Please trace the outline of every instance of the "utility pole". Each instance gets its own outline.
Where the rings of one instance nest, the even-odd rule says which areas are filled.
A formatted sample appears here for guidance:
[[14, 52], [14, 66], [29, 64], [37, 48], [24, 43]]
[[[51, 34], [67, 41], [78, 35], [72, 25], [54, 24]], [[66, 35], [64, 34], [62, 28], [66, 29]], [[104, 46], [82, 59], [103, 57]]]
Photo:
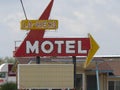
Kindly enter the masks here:
[[99, 73], [98, 64], [96, 60], [96, 73], [97, 85], [97, 90], [100, 90], [100, 86], [99, 79]]

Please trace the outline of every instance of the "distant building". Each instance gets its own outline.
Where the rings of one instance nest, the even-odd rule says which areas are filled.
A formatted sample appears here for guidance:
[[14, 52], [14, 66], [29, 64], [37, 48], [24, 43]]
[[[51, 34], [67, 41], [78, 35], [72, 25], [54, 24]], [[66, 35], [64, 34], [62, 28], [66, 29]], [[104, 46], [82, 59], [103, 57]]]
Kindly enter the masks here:
[[[102, 56], [94, 57], [92, 61], [89, 66], [85, 69], [83, 67], [84, 63], [86, 58], [84, 57], [77, 57], [76, 72], [76, 86], [77, 90], [97, 90], [97, 86], [96, 73], [96, 63], [98, 64], [99, 76], [100, 90], [120, 90], [120, 56], [116, 56], [110, 55], [112, 56], [108, 55], [110, 56]], [[41, 63], [43, 64], [45, 63], [54, 64], [58, 63], [56, 64], [67, 63], [65, 64], [73, 63], [72, 58], [70, 57], [42, 57], [41, 59]], [[29, 63], [33, 64], [31, 63], [36, 63], [35, 58], [18, 58], [16, 59], [20, 62], [18, 63], [25, 64]]]

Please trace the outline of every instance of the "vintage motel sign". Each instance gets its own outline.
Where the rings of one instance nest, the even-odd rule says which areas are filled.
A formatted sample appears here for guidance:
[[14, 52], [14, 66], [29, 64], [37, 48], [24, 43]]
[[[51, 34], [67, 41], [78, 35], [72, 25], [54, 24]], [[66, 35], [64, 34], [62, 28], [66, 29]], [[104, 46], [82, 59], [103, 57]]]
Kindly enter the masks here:
[[24, 57], [41, 56], [88, 56], [87, 62], [90, 62], [91, 59], [94, 55], [98, 49], [98, 45], [92, 37], [93, 36], [91, 36], [87, 38], [37, 38], [39, 39], [32, 38], [29, 36], [28, 35], [28, 39], [25, 40], [15, 53], [15, 56], [18, 57]]
[[16, 51], [15, 56], [20, 57], [24, 57], [39, 56], [87, 56], [88, 54], [88, 52], [90, 48], [90, 42], [89, 38], [40, 38], [42, 39], [37, 39], [33, 41], [33, 39], [27, 40], [24, 42], [22, 47], [18, 48], [17, 53]]
[[43, 30], [47, 29], [52, 30], [54, 29], [55, 31], [58, 27], [58, 20], [22, 20], [21, 23], [20, 27], [21, 25], [21, 30]]
[[[31, 30], [26, 37], [20, 46], [16, 51], [14, 54], [15, 57], [24, 57], [41, 56], [88, 56], [86, 67], [88, 65], [91, 60], [91, 59], [94, 55], [98, 49], [98, 45], [92, 37], [90, 34], [88, 38], [43, 38], [45, 30], [41, 30], [41, 29], [38, 30], [34, 29], [36, 30]], [[43, 13], [39, 19], [40, 20], [48, 20], [51, 10], [53, 3], [54, 0], [51, 0], [50, 4], [48, 6]]]

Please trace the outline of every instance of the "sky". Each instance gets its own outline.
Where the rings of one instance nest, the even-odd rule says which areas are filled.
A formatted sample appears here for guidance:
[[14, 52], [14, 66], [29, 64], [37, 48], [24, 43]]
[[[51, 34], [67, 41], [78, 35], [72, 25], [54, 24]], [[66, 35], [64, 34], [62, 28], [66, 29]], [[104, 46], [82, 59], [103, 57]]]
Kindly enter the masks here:
[[[52, 10], [50, 17], [50, 19], [55, 19], [59, 20], [59, 28], [55, 31], [46, 31], [44, 37], [57, 37], [61, 38], [66, 37], [74, 37], [79, 38], [88, 37], [88, 33], [90, 33], [96, 41], [99, 44], [100, 48], [97, 52], [96, 55], [120, 55], [120, 5], [120, 0], [54, 0], [54, 2]], [[15, 46], [15, 42], [16, 42], [16, 46], [18, 46], [22, 43], [19, 41], [23, 41], [29, 31], [21, 30], [20, 27], [20, 21], [25, 19], [25, 18], [20, 1], [21, 0], [1, 0], [0, 3], [0, 58], [3, 57], [12, 57]], [[38, 19], [50, 1], [51, 0], [23, 0], [23, 2], [27, 16], [28, 19]]]

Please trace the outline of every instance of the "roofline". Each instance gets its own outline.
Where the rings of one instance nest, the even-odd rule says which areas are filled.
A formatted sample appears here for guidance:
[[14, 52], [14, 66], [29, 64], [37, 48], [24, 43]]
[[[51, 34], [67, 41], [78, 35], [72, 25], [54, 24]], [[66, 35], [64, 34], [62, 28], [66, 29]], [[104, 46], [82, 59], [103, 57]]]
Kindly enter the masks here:
[[[113, 72], [113, 70], [99, 70], [99, 73], [108, 73]], [[85, 71], [92, 72], [96, 72], [96, 70], [87, 70]]]
[[120, 58], [120, 55], [96, 55], [93, 57], [101, 57], [108, 58], [106, 57], [111, 58], [115, 57], [118, 58], [116, 57]]

